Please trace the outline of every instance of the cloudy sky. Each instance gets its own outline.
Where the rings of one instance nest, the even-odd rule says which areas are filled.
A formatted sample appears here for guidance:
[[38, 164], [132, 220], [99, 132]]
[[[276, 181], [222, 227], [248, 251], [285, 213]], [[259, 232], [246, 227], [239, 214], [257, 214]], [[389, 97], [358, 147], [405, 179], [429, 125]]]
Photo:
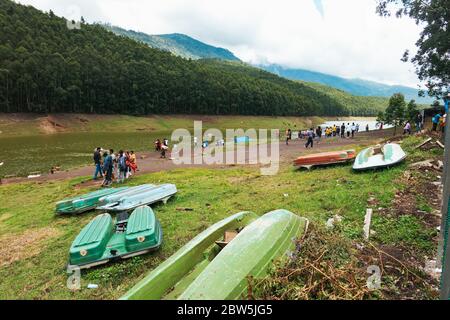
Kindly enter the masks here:
[[210, 44], [227, 48], [244, 61], [255, 63], [276, 63], [284, 66], [302, 68], [350, 78], [361, 78], [391, 84], [401, 84], [416, 87], [418, 83], [412, 65], [399, 61], [405, 49], [413, 49], [421, 29], [410, 19], [382, 18], [376, 15], [375, 10], [376, 4], [375, 0], [169, 0], [19, 0], [20, 3], [33, 5], [39, 9], [47, 11], [51, 9], [58, 15], [68, 17], [75, 14], [80, 14], [89, 22], [100, 21], [151, 34], [174, 33], [183, 33]]

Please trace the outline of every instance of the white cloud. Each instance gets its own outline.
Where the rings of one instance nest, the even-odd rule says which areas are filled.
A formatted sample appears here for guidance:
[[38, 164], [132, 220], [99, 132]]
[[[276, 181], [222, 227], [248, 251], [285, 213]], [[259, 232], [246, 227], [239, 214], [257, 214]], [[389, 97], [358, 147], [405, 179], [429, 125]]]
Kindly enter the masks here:
[[418, 81], [411, 65], [400, 61], [404, 49], [414, 49], [414, 44], [419, 35], [420, 29], [411, 19], [381, 18], [375, 14], [376, 0], [187, 0], [22, 0], [19, 2], [29, 4], [47, 11], [51, 8], [57, 15], [66, 15], [69, 5], [78, 5], [83, 16], [89, 21], [102, 21], [151, 34], [172, 33], [184, 33], [211, 44], [228, 48], [245, 61], [258, 63], [265, 62], [275, 63], [291, 67], [303, 68], [346, 77], [367, 79], [381, 82], [416, 86]]

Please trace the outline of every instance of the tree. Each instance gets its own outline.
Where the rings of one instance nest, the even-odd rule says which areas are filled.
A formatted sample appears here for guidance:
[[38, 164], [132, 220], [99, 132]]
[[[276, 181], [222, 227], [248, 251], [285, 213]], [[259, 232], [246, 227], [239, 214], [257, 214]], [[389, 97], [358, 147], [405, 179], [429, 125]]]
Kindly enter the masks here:
[[416, 103], [415, 100], [411, 100], [408, 104], [406, 110], [406, 115], [405, 113], [406, 119], [406, 120], [411, 121], [409, 122], [413, 123], [417, 116], [418, 112], [418, 108]]
[[[420, 80], [425, 81], [429, 95], [433, 96], [439, 99], [446, 95], [449, 90], [450, 82], [450, 30], [448, 26], [450, 19], [450, 5], [449, 0], [378, 0], [377, 13], [383, 16], [391, 16], [390, 6], [394, 6], [397, 8], [396, 17], [408, 16], [415, 20], [417, 24], [425, 26], [416, 43], [418, 49], [416, 54], [411, 60], [416, 68], [416, 72]], [[409, 61], [409, 50], [405, 50], [402, 61]]]
[[383, 118], [385, 123], [394, 126], [394, 136], [396, 133], [397, 126], [404, 124], [405, 119], [405, 109], [406, 103], [403, 94], [399, 93], [394, 93], [391, 97], [389, 101], [389, 105], [385, 111]]

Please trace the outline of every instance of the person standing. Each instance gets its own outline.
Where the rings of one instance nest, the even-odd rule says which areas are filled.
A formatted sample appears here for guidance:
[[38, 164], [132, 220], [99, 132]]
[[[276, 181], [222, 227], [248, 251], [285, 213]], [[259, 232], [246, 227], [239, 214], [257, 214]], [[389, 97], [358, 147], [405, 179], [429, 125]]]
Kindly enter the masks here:
[[290, 128], [289, 127], [286, 131], [286, 145], [290, 144], [289, 143], [289, 140], [291, 140], [292, 132]]
[[416, 117], [415, 126], [416, 124], [416, 131], [419, 132], [422, 130], [423, 118], [421, 113], [418, 113]]
[[320, 142], [322, 135], [322, 130], [321, 126], [318, 126], [316, 130], [317, 141]]
[[103, 176], [102, 172], [101, 159], [101, 148], [99, 147], [98, 146], [94, 152], [93, 158], [95, 166], [95, 170], [93, 178], [93, 180], [97, 180], [97, 177], [99, 173], [102, 178]]
[[439, 123], [441, 117], [442, 117], [440, 113], [437, 113], [432, 119], [432, 131], [437, 131], [437, 127]]
[[130, 154], [129, 163], [130, 161], [130, 167], [133, 172], [134, 175], [138, 169], [137, 162], [136, 153], [135, 155], [134, 151], [131, 151]]
[[358, 133], [360, 128], [360, 126], [358, 122], [356, 125], [356, 133]]
[[369, 124], [367, 124], [366, 127], [366, 132], [369, 132]]
[[355, 138], [354, 137], [356, 131], [356, 127], [355, 123], [352, 123], [351, 128], [351, 138]]
[[101, 185], [107, 187], [110, 186], [112, 184], [112, 180], [113, 162], [112, 155], [114, 152], [112, 148], [111, 150], [110, 148], [109, 153], [105, 152], [104, 157], [105, 157], [103, 169], [105, 174], [105, 178], [103, 184]]
[[124, 150], [120, 150], [119, 153], [118, 158], [118, 162], [119, 174], [117, 182], [119, 183], [123, 183], [127, 173], [126, 156], [123, 151]]
[[345, 138], [345, 132], [346, 128], [345, 123], [342, 123], [341, 128], [341, 138]]
[[314, 140], [314, 135], [313, 128], [309, 128], [311, 129], [307, 131], [307, 142], [305, 146], [307, 149], [310, 145], [312, 149], [314, 144], [313, 138]]
[[349, 138], [351, 133], [351, 127], [349, 122], [346, 127], [346, 132], [347, 138]]

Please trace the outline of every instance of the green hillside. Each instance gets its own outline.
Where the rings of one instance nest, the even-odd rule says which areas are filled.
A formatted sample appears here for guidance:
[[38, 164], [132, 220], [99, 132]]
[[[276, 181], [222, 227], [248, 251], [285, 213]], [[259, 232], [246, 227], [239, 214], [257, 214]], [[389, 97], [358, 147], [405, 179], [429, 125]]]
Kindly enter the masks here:
[[116, 35], [106, 30], [100, 25], [82, 23], [80, 29], [68, 29], [65, 19], [55, 16], [52, 12], [44, 13], [30, 6], [25, 6], [6, 0], [0, 0], [0, 108], [0, 112], [78, 113], [127, 114], [137, 115], [146, 114], [187, 114], [252, 115], [332, 116], [376, 114], [380, 107], [371, 110], [356, 104], [345, 104], [334, 97], [310, 86], [282, 78], [268, 72], [240, 63], [217, 60], [189, 60], [177, 57], [168, 52], [154, 49], [126, 37]]
[[237, 61], [241, 61], [228, 50], [209, 45], [183, 34], [174, 33], [176, 34], [150, 35], [145, 33], [128, 30], [115, 26], [104, 24], [104, 28], [118, 35], [125, 36], [144, 43], [153, 48], [168, 51], [178, 56], [188, 59], [192, 59], [196, 60], [205, 58], [212, 59], [219, 59]]

